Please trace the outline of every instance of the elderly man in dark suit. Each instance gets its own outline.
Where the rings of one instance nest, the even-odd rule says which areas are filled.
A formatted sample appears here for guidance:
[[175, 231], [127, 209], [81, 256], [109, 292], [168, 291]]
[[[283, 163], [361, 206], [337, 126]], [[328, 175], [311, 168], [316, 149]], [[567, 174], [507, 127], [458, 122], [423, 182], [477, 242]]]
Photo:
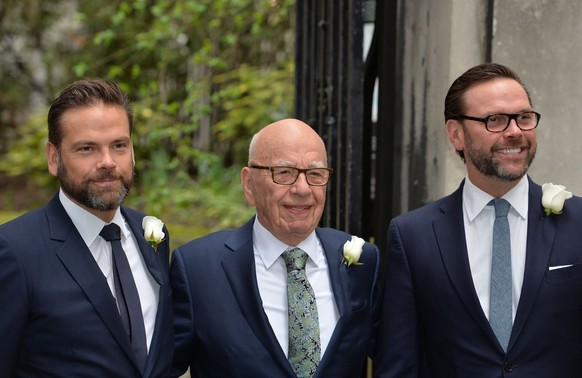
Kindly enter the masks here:
[[375, 246], [338, 230], [317, 227], [325, 204], [326, 188], [332, 172], [327, 166], [327, 157], [323, 141], [311, 127], [298, 120], [286, 119], [267, 126], [257, 133], [251, 141], [248, 166], [242, 169], [241, 180], [247, 201], [256, 208], [257, 214], [239, 229], [221, 231], [193, 241], [175, 250], [170, 272], [175, 304], [176, 346], [173, 375], [178, 376], [190, 367], [192, 377], [360, 377], [369, 350], [379, 271], [379, 253]]
[[52, 103], [48, 116], [49, 138], [46, 148], [49, 172], [58, 178], [61, 190], [46, 206], [28, 213], [0, 227], [0, 377], [168, 377], [171, 365], [173, 346], [171, 293], [168, 276], [168, 235], [161, 221], [121, 206], [132, 184], [134, 161], [131, 133], [133, 120], [131, 107], [125, 95], [115, 83], [99, 80], [82, 80], [67, 86]]

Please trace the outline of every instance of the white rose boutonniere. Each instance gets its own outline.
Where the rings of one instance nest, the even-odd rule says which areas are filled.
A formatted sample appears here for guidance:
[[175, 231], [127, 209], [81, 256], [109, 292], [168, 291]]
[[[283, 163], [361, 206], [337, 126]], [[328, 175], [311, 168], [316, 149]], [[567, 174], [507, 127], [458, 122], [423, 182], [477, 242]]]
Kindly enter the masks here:
[[351, 240], [346, 242], [343, 249], [344, 251], [344, 255], [342, 263], [348, 267], [351, 265], [363, 265], [363, 263], [360, 263], [359, 260], [365, 243], [364, 239], [360, 238], [356, 236], [352, 236]]
[[145, 216], [142, 221], [142, 226], [144, 230], [144, 236], [149, 245], [156, 251], [159, 244], [165, 240], [165, 234], [163, 230], [164, 223], [159, 219], [155, 217], [151, 216]]
[[542, 190], [543, 194], [542, 199], [542, 205], [546, 214], [548, 215], [555, 214], [561, 214], [562, 212], [565, 200], [566, 200], [572, 197], [572, 193], [566, 190], [565, 186], [561, 185], [555, 185], [551, 183], [546, 183], [542, 185]]

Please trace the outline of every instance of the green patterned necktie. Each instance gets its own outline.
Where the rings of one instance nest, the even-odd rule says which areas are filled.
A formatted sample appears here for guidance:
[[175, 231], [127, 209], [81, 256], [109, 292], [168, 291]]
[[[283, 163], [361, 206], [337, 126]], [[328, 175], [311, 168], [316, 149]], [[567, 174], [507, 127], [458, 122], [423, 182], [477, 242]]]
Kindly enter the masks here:
[[306, 276], [305, 267], [308, 256], [304, 251], [298, 248], [293, 248], [285, 251], [282, 255], [287, 267], [288, 322], [289, 346], [288, 359], [298, 378], [313, 377], [320, 360], [320, 341], [319, 324], [315, 294]]

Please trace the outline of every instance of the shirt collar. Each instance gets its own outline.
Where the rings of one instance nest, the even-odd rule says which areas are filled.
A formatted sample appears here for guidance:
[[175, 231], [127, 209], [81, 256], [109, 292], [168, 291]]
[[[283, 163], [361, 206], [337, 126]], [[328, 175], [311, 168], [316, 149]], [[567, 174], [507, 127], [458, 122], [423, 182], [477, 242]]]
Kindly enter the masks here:
[[258, 253], [266, 268], [269, 269], [284, 251], [291, 247], [296, 247], [301, 249], [306, 252], [310, 259], [319, 267], [318, 255], [317, 252], [319, 243], [315, 232], [313, 232], [304, 240], [296, 246], [290, 246], [280, 241], [269, 231], [261, 224], [257, 216], [255, 219], [253, 226], [253, 237], [254, 247]]
[[[65, 210], [87, 246], [91, 246], [103, 228], [107, 223], [85, 209], [81, 207], [68, 198], [61, 189], [59, 192], [59, 199]], [[119, 207], [115, 213], [114, 217], [110, 223], [115, 223], [120, 226], [122, 239], [125, 240], [130, 236], [130, 231], [122, 216]]]
[[[463, 205], [465, 206], [469, 220], [472, 222], [494, 197], [483, 191], [474, 185], [467, 176], [465, 179], [465, 184], [463, 188]], [[526, 219], [528, 214], [529, 182], [525, 174], [520, 180], [517, 185], [501, 197], [506, 199], [521, 218]]]

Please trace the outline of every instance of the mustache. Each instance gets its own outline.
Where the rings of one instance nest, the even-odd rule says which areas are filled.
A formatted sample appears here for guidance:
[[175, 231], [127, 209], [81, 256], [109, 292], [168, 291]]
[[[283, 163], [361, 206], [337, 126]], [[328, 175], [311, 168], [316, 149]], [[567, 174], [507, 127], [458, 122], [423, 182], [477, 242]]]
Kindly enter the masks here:
[[503, 148], [520, 148], [522, 147], [531, 148], [531, 143], [526, 141], [525, 143], [521, 140], [510, 140], [504, 142], [503, 145], [497, 145], [493, 147], [493, 150]]
[[89, 176], [89, 180], [94, 181], [111, 180], [118, 179], [122, 179], [122, 177], [120, 174], [116, 174], [113, 170], [109, 171], [104, 171], [90, 177]]

